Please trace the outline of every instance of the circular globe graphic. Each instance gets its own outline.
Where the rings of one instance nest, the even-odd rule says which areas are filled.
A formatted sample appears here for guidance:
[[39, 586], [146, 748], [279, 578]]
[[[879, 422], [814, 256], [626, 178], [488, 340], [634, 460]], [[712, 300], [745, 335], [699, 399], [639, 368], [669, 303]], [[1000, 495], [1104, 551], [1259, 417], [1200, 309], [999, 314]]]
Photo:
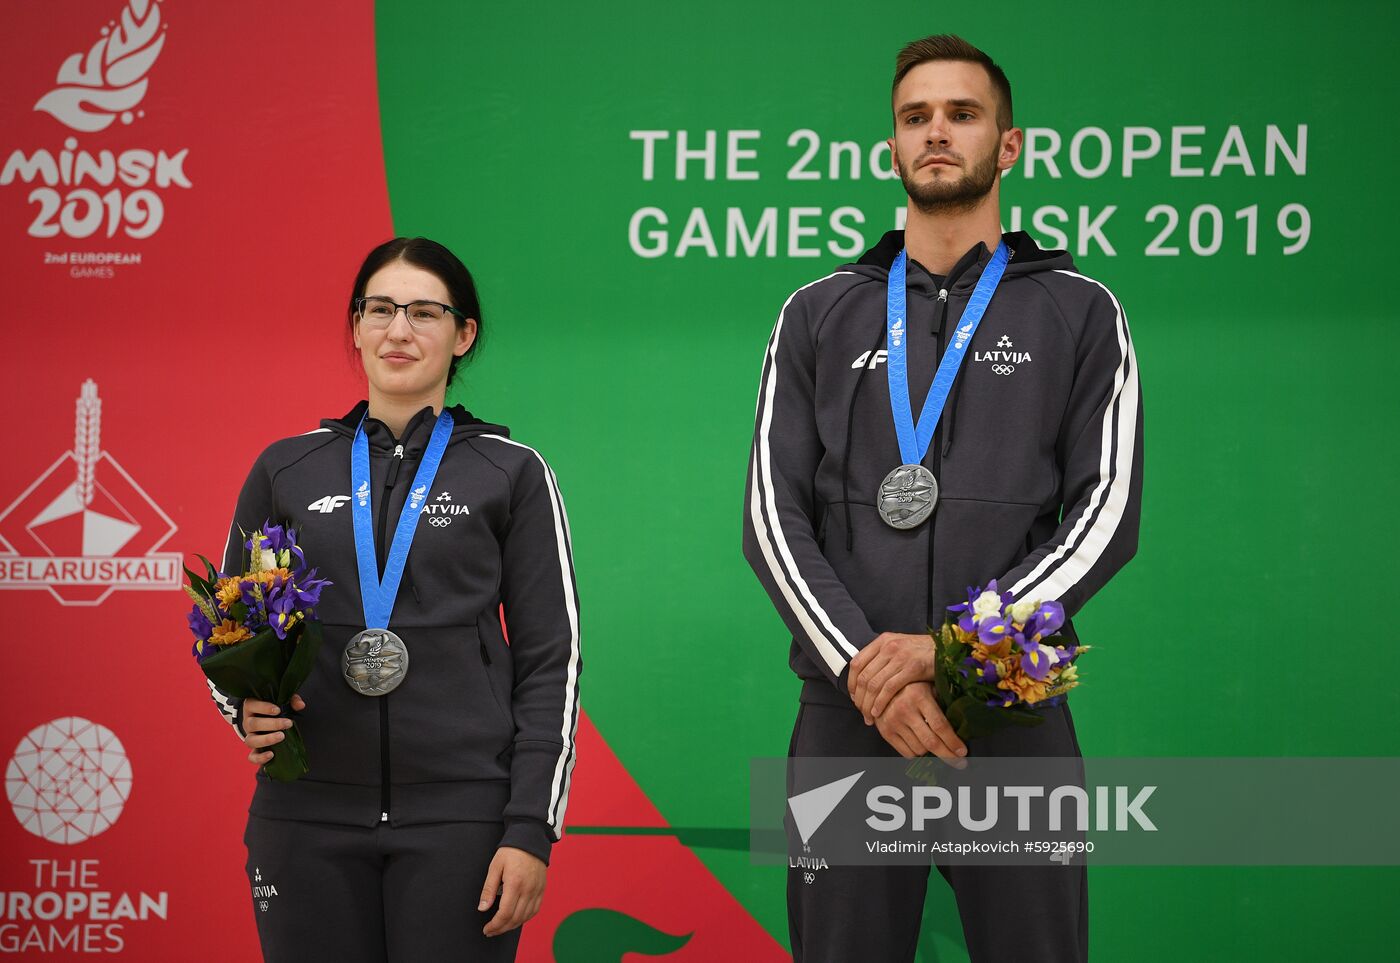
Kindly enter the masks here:
[[17, 819], [26, 830], [53, 843], [76, 844], [104, 832], [118, 819], [131, 789], [131, 766], [118, 736], [106, 727], [78, 717], [64, 717], [35, 728], [21, 740], [8, 767], [6, 777], [8, 796]]

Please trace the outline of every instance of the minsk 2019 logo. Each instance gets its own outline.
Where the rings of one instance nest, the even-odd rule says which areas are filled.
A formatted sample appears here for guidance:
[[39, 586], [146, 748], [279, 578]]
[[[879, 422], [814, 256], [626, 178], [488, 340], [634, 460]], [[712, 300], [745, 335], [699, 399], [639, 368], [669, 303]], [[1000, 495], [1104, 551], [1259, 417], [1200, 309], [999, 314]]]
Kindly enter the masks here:
[[178, 530], [174, 523], [101, 444], [102, 407], [96, 383], [87, 379], [77, 400], [74, 447], [57, 458], [0, 516], [0, 589], [45, 589], [63, 605], [97, 606], [117, 589], [157, 590], [179, 589], [183, 561], [179, 553], [158, 551]]
[[[115, 152], [98, 144], [87, 150], [76, 136], [67, 136], [60, 149], [12, 150], [0, 171], [0, 187], [16, 183], [32, 185], [27, 200], [36, 208], [27, 233], [37, 238], [116, 236], [119, 229], [126, 238], [148, 238], [161, 228], [165, 213], [164, 190], [192, 186], [184, 170], [189, 148], [173, 152], [136, 147]], [[58, 69], [55, 84], [38, 98], [32, 110], [47, 113], [71, 131], [92, 135], [109, 129], [116, 121], [129, 126], [146, 115], [140, 106], [150, 83], [148, 76], [162, 51], [166, 37], [159, 0], [128, 0], [116, 18], [103, 27], [89, 50], [70, 55]], [[139, 255], [126, 255], [127, 259], [109, 263], [139, 263]]]

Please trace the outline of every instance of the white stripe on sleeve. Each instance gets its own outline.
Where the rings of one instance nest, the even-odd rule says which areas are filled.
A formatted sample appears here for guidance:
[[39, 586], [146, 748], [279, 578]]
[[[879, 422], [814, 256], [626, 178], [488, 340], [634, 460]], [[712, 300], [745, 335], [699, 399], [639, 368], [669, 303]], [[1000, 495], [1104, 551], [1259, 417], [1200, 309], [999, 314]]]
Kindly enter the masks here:
[[[1100, 475], [1088, 505], [1063, 543], [1047, 556], [1025, 577], [1009, 590], [1018, 600], [1024, 592], [1033, 590], [1038, 601], [1058, 600], [1075, 585], [1095, 564], [1109, 545], [1123, 517], [1130, 489], [1135, 446], [1139, 385], [1135, 355], [1121, 305], [1109, 289], [1096, 280], [1070, 271], [1055, 272], [1094, 283], [1107, 294], [1115, 307], [1120, 360], [1114, 376], [1114, 402], [1106, 407], [1101, 428]], [[1116, 453], [1114, 442], [1115, 414], [1117, 418]]]
[[532, 448], [500, 435], [486, 434], [479, 437], [489, 438], [530, 451], [539, 461], [545, 473], [552, 508], [565, 605], [570, 629], [570, 654], [567, 670], [561, 734], [563, 745], [555, 765], [547, 818], [556, 838], [562, 837], [563, 821], [576, 754], [574, 748], [578, 715], [578, 676], [580, 648], [577, 601], [573, 583], [573, 568], [570, 555], [571, 534], [556, 476], [540, 454]]
[[834, 675], [839, 675], [858, 650], [837, 628], [804, 579], [795, 561], [782, 529], [775, 500], [769, 439], [771, 430], [773, 401], [778, 381], [777, 348], [781, 335], [786, 311], [793, 298], [803, 290], [837, 275], [852, 272], [836, 272], [800, 288], [789, 297], [779, 315], [766, 352], [764, 368], [768, 378], [766, 389], [760, 395], [756, 416], [759, 420], [751, 492], [751, 518], [764, 559], [781, 593], [816, 649]]

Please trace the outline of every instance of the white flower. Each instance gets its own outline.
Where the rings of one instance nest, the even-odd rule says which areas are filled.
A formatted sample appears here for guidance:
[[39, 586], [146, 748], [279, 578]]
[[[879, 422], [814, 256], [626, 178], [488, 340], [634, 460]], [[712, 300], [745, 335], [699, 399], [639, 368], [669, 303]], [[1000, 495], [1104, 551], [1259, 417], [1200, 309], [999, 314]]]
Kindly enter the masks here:
[[1013, 622], [1020, 624], [1024, 624], [1035, 612], [1038, 607], [1038, 603], [1028, 600], [1021, 600], [1013, 604], [1010, 608], [1010, 616]]
[[975, 622], [979, 622], [984, 618], [1000, 618], [1002, 613], [1000, 596], [996, 593], [991, 591], [984, 591], [973, 603], [973, 617]]
[[254, 567], [254, 571], [269, 571], [278, 567], [276, 552], [259, 547], [251, 560]]

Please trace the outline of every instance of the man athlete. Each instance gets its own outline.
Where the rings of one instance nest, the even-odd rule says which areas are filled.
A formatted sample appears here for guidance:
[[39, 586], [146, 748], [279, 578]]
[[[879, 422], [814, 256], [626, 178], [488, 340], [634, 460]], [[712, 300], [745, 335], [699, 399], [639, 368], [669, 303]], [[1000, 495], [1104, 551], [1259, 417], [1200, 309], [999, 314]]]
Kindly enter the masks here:
[[[898, 54], [893, 89], [892, 162], [908, 195], [906, 230], [888, 233], [859, 260], [797, 290], [784, 305], [769, 341], [760, 386], [744, 522], [744, 552], [793, 635], [790, 665], [804, 681], [789, 756], [1079, 757], [1069, 705], [1042, 708], [1044, 725], [1006, 729], [964, 745], [945, 718], [932, 689], [934, 645], [926, 629], [941, 624], [946, 607], [994, 579], [1018, 600], [1059, 601], [1070, 617], [1135, 554], [1140, 513], [1142, 457], [1141, 403], [1133, 344], [1119, 302], [1104, 285], [1075, 271], [1068, 253], [1041, 250], [1026, 233], [1000, 231], [1000, 175], [1020, 157], [1024, 133], [1013, 125], [1010, 83], [990, 57], [960, 38], [943, 34], [910, 43]], [[1047, 862], [1041, 866], [940, 865], [954, 892], [972, 961], [1085, 960], [1088, 952], [1087, 874], [1082, 861]], [[915, 955], [929, 867], [889, 865], [789, 871], [788, 900], [792, 948], [796, 960], [911, 960]], [[949, 345], [960, 364], [937, 392], [930, 390]], [[979, 284], [992, 296], [978, 325], [968, 304]], [[902, 356], [908, 388], [887, 376]]]

